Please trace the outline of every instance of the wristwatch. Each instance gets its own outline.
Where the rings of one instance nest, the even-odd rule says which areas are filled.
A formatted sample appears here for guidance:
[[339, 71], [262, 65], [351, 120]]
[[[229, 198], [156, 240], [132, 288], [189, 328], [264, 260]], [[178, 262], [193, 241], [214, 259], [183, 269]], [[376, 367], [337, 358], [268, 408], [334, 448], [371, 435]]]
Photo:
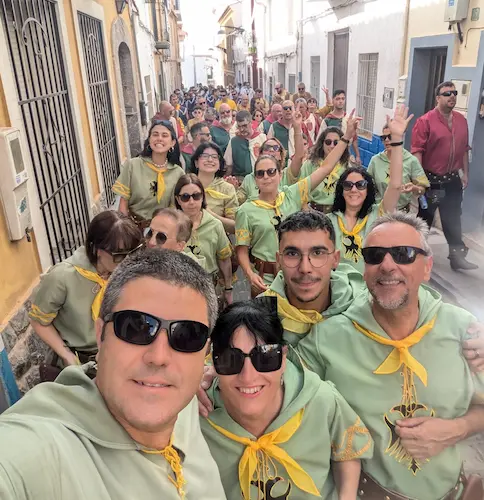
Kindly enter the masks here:
[[350, 144], [350, 140], [346, 139], [345, 137], [341, 137], [341, 141], [342, 141], [347, 144]]

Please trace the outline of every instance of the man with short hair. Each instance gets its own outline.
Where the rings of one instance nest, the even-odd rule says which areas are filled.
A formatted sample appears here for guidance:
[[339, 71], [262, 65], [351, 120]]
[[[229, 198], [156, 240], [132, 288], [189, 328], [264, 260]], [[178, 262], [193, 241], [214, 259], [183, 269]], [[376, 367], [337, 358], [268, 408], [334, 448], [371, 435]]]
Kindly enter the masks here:
[[467, 120], [461, 113], [454, 111], [458, 91], [452, 82], [444, 82], [437, 86], [435, 94], [437, 102], [436, 107], [417, 120], [412, 132], [412, 142], [411, 153], [415, 155], [423, 167], [430, 184], [430, 188], [426, 194], [427, 208], [420, 207], [419, 214], [431, 228], [436, 210], [438, 207], [443, 231], [449, 247], [449, 256], [451, 268], [455, 270], [476, 270], [478, 266], [466, 260], [468, 250], [462, 239], [461, 214], [461, 208], [463, 197], [463, 190], [467, 187], [469, 174], [469, 141]]
[[200, 430], [196, 394], [204, 369], [204, 360], [209, 343], [209, 335], [217, 317], [217, 299], [211, 278], [186, 255], [168, 250], [146, 249], [125, 260], [114, 272], [107, 286], [96, 327], [99, 348], [96, 379], [92, 380], [83, 372], [93, 364], [65, 368], [54, 383], [41, 383], [0, 416], [0, 498], [14, 500], [130, 500], [134, 498], [177, 500], [185, 498], [225, 500], [225, 496], [218, 470]]
[[271, 112], [260, 125], [259, 128], [260, 131], [267, 135], [273, 123], [278, 122], [282, 117], [283, 113], [282, 104], [274, 103], [271, 108]]
[[262, 89], [259, 88], [255, 90], [254, 96], [251, 100], [250, 105], [250, 111], [252, 115], [256, 109], [258, 109], [263, 112], [264, 116], [269, 112], [269, 104], [264, 98]]
[[306, 91], [306, 88], [304, 83], [300, 82], [297, 87], [298, 91], [291, 96], [291, 100], [296, 103], [296, 100], [301, 98], [306, 100], [307, 101], [312, 97], [310, 93]]
[[[435, 290], [421, 285], [431, 277], [432, 255], [427, 240], [429, 229], [425, 222], [412, 214], [396, 212], [385, 215], [376, 221], [364, 242], [365, 278], [369, 292], [360, 294], [345, 312], [318, 324], [297, 346], [297, 351], [308, 368], [334, 383], [338, 390], [366, 424], [375, 443], [373, 460], [362, 460], [362, 474], [358, 490], [360, 498], [387, 498], [400, 500], [414, 498], [450, 499], [463, 498], [462, 462], [456, 445], [465, 438], [484, 429], [484, 375], [471, 373], [462, 353], [462, 345], [468, 336], [467, 331], [474, 318], [467, 311], [443, 302]], [[477, 491], [465, 498], [482, 499], [482, 483], [474, 482]]]
[[210, 107], [205, 111], [204, 117], [204, 121], [210, 126], [212, 126], [217, 117], [217, 114], [214, 108]]
[[218, 112], [219, 110], [221, 105], [224, 104], [228, 104], [231, 110], [237, 110], [237, 106], [235, 102], [230, 98], [228, 97], [226, 89], [221, 89], [219, 94], [220, 98], [220, 100], [215, 103], [215, 108]]
[[149, 248], [160, 248], [182, 252], [190, 238], [192, 230], [192, 220], [184, 214], [181, 210], [177, 210], [173, 208], [163, 208], [155, 210], [151, 220], [148, 232], [146, 234], [146, 246]]
[[191, 167], [191, 158], [194, 153], [200, 144], [205, 142], [209, 142], [212, 140], [209, 127], [204, 121], [199, 123], [195, 123], [190, 130], [190, 135], [192, 139], [192, 142], [185, 145], [181, 149], [181, 160], [182, 166], [186, 172], [189, 172]]
[[230, 141], [225, 152], [224, 157], [226, 165], [226, 176], [234, 175], [241, 182], [245, 176], [252, 173], [256, 161], [262, 144], [266, 139], [266, 135], [252, 129], [252, 117], [248, 111], [239, 111], [236, 116], [236, 122], [237, 130], [236, 134]]
[[200, 106], [203, 112], [205, 112], [206, 111], [208, 107], [206, 98], [203, 96], [199, 96], [197, 99], [197, 106]]
[[272, 104], [277, 103], [281, 104], [285, 101], [290, 99], [290, 93], [284, 88], [282, 83], [278, 81], [275, 85], [275, 91], [272, 97]]
[[221, 149], [224, 155], [232, 135], [232, 130], [234, 125], [234, 121], [232, 117], [232, 111], [230, 107], [227, 103], [222, 103], [219, 108], [219, 113], [220, 119], [214, 121], [212, 126], [210, 130], [213, 140]]

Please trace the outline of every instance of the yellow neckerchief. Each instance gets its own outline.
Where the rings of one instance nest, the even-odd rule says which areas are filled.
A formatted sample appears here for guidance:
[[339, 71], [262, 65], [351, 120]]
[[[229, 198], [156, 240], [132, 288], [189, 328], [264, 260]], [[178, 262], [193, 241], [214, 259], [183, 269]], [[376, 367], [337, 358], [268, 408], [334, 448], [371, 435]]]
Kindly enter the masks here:
[[354, 240], [355, 245], [357, 245], [361, 250], [362, 244], [362, 239], [360, 235], [359, 236], [360, 231], [364, 228], [366, 224], [368, 219], [368, 215], [354, 226], [353, 230], [349, 231], [345, 228], [342, 216], [338, 215], [338, 225], [341, 232], [346, 236], [352, 236]]
[[[323, 183], [323, 188], [326, 187], [325, 191], [329, 194], [334, 193], [336, 183], [340, 176], [340, 169], [342, 168], [342, 164], [338, 162], [329, 175], [328, 175]], [[324, 161], [325, 160], [320, 160], [319, 165], [320, 167]], [[330, 189], [330, 186], [334, 186], [333, 189]]]
[[284, 329], [297, 334], [305, 334], [311, 329], [311, 325], [316, 324], [324, 320], [324, 317], [318, 312], [314, 310], [301, 310], [291, 305], [289, 301], [276, 292], [270, 289], [263, 293], [267, 296], [277, 296], [278, 315], [283, 318], [282, 323]]
[[163, 456], [169, 464], [175, 476], [174, 480], [169, 474], [168, 478], [174, 485], [177, 489], [179, 495], [181, 499], [185, 499], [185, 492], [183, 488], [186, 483], [183, 474], [183, 470], [181, 460], [177, 450], [173, 447], [172, 443], [172, 439], [170, 439], [170, 443], [162, 450], [150, 450], [142, 449], [141, 451], [146, 454], [159, 455]]
[[396, 372], [402, 364], [418, 376], [424, 385], [427, 386], [427, 372], [424, 366], [415, 359], [409, 351], [409, 348], [416, 344], [428, 333], [433, 329], [436, 320], [435, 316], [431, 321], [423, 325], [410, 335], [402, 340], [393, 340], [385, 338], [360, 326], [357, 322], [353, 321], [353, 324], [357, 330], [373, 340], [381, 344], [394, 347], [390, 354], [378, 368], [373, 372], [376, 374], [390, 374]]
[[279, 208], [282, 204], [284, 200], [285, 196], [285, 192], [279, 192], [274, 204], [271, 204], [267, 202], [258, 199], [252, 201], [253, 204], [261, 208], [263, 208], [269, 210], [274, 210], [276, 214], [276, 216], [281, 216], [281, 213]]
[[164, 173], [168, 170], [167, 167], [156, 167], [154, 164], [144, 160], [146, 165], [152, 170], [158, 174], [157, 179], [157, 201], [159, 204], [165, 192], [166, 187], [165, 189]]
[[94, 272], [89, 271], [80, 267], [74, 266], [74, 267], [78, 273], [87, 279], [99, 285], [100, 289], [93, 301], [91, 308], [93, 321], [94, 320], [98, 319], [100, 312], [101, 305], [107, 285], [108, 281], [104, 279], [98, 274]]
[[206, 188], [205, 189], [205, 193], [210, 196], [214, 199], [221, 200], [226, 200], [231, 198], [231, 196], [223, 193], [210, 186], [212, 186], [213, 182]]
[[276, 445], [288, 441], [301, 425], [304, 412], [303, 408], [278, 429], [262, 436], [255, 441], [251, 439], [238, 436], [208, 420], [211, 426], [228, 438], [246, 446], [239, 464], [239, 483], [245, 500], [250, 500], [250, 486], [256, 472], [256, 479], [263, 480], [269, 468], [269, 462], [276, 469], [273, 459], [284, 466], [290, 478], [299, 489], [305, 492], [319, 497], [320, 493], [310, 475], [304, 471], [300, 465], [284, 450]]

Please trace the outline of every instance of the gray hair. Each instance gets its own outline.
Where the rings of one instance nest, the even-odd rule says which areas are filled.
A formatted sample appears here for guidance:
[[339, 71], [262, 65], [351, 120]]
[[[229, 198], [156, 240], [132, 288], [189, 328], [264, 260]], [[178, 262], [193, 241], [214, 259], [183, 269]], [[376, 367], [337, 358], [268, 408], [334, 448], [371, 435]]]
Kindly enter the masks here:
[[432, 250], [428, 242], [429, 228], [425, 221], [414, 214], [401, 211], [397, 211], [385, 214], [377, 219], [372, 225], [367, 236], [368, 237], [374, 229], [384, 224], [403, 223], [415, 229], [419, 233], [421, 242], [422, 248], [427, 254], [427, 256], [432, 256]]
[[156, 217], [161, 215], [165, 215], [169, 217], [175, 221], [177, 225], [177, 234], [176, 238], [177, 242], [182, 242], [180, 241], [188, 242], [191, 236], [193, 224], [190, 218], [180, 210], [173, 208], [167, 207], [169, 208], [158, 208], [153, 212], [152, 219]]
[[189, 288], [196, 291], [206, 299], [209, 322], [209, 328], [212, 329], [216, 321], [218, 312], [218, 305], [212, 277], [201, 268], [192, 258], [182, 253], [164, 249], [153, 248], [140, 250], [124, 260], [115, 270], [110, 279], [101, 305], [100, 316], [102, 320], [112, 312], [118, 301], [124, 287], [130, 282], [138, 278], [147, 277], [155, 278], [176, 286]]
[[297, 98], [295, 102], [296, 106], [298, 104], [303, 104], [307, 106], [307, 100], [304, 98]]

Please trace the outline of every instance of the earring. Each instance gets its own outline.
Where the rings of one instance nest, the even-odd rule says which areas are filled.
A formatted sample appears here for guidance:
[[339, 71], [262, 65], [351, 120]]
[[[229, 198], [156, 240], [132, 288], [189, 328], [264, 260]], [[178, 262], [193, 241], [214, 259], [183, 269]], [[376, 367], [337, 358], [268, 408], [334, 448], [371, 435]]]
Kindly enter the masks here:
[[284, 382], [283, 375], [281, 376], [280, 385], [283, 386], [284, 386]]
[[169, 150], [169, 153], [173, 153], [174, 149], [172, 146]]

